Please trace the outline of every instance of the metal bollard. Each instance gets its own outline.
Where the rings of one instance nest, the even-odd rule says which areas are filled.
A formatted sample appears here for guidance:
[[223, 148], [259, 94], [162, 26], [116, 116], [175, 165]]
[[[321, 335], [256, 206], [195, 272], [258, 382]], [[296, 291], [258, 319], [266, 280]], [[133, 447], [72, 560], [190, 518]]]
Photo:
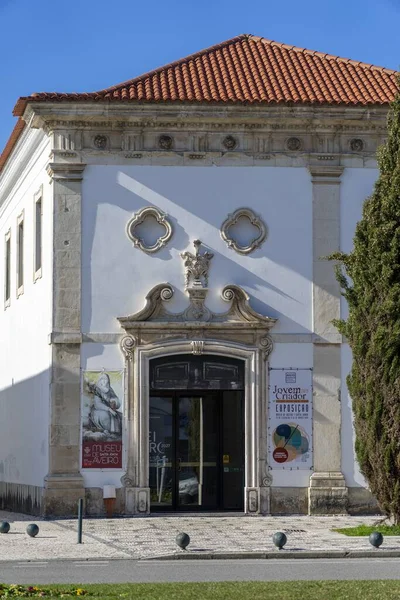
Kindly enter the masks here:
[[76, 543], [81, 544], [82, 542], [82, 529], [83, 509], [83, 500], [81, 497], [78, 502], [78, 542]]

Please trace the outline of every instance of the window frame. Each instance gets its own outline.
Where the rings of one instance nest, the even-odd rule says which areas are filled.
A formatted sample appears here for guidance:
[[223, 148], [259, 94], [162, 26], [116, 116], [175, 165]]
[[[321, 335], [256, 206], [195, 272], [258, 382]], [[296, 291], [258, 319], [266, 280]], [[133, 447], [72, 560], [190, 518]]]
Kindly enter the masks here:
[[[25, 263], [24, 259], [25, 239], [25, 226], [24, 211], [23, 209], [17, 218], [16, 243], [16, 292], [17, 298], [24, 293]], [[21, 224], [22, 226], [22, 243], [20, 234], [21, 230]], [[22, 256], [22, 261], [21, 265], [20, 265], [21, 259]], [[23, 267], [20, 271], [20, 267], [21, 266]], [[21, 276], [22, 281], [19, 280]]]
[[4, 242], [4, 309], [7, 309], [11, 304], [11, 228], [5, 233]]
[[[43, 186], [40, 186], [39, 190], [34, 194], [34, 220], [33, 228], [34, 226], [33, 239], [33, 277], [34, 283], [42, 277], [43, 255]], [[37, 245], [38, 247], [37, 238], [37, 206], [40, 201], [40, 266], [36, 269], [37, 261]]]

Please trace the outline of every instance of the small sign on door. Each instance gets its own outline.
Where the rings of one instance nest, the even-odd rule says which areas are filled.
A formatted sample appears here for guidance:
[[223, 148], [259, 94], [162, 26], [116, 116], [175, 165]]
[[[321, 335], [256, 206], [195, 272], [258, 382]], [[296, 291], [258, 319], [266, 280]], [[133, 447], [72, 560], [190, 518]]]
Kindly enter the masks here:
[[224, 455], [223, 456], [223, 464], [229, 464], [230, 460], [230, 456], [226, 454]]

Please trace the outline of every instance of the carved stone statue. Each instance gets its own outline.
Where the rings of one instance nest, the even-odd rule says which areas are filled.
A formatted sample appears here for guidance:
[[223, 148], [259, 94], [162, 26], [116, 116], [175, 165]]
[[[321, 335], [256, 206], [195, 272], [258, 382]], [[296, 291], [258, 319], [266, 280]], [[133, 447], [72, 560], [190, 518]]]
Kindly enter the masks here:
[[208, 273], [210, 262], [214, 255], [214, 254], [207, 251], [201, 255], [199, 251], [201, 244], [201, 240], [196, 240], [193, 242], [195, 249], [195, 254], [187, 251], [180, 254], [183, 259], [185, 270], [185, 288], [188, 289], [191, 279], [192, 279], [192, 287], [199, 287], [208, 288]]

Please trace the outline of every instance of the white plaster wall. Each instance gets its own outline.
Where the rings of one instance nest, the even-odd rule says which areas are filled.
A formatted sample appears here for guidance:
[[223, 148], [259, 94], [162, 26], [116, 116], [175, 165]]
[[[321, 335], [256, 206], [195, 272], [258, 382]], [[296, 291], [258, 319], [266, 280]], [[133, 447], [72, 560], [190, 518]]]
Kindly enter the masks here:
[[[313, 368], [313, 343], [275, 343], [271, 357], [270, 355], [269, 368], [287, 368], [291, 367], [300, 368]], [[270, 473], [273, 479], [272, 483], [272, 487], [308, 487], [310, 477], [313, 471], [307, 470], [296, 470], [272, 469]], [[269, 402], [267, 397], [266, 402]]]
[[[357, 223], [362, 218], [362, 209], [364, 201], [370, 196], [373, 190], [375, 182], [379, 174], [378, 169], [366, 169], [346, 168], [343, 173], [341, 180], [340, 193], [340, 212], [341, 216], [340, 225], [340, 249], [344, 252], [349, 253], [353, 246], [353, 240]], [[346, 301], [341, 297], [341, 318], [347, 318], [348, 313]]]
[[[357, 223], [361, 219], [363, 203], [369, 197], [373, 190], [375, 182], [379, 174], [378, 169], [364, 169], [346, 168], [342, 176], [341, 191], [341, 228], [340, 237], [341, 251], [350, 252], [353, 246], [353, 239]], [[342, 463], [342, 470], [348, 486], [366, 486], [365, 481], [359, 470], [354, 449], [355, 437], [353, 423], [352, 402], [348, 392], [346, 378], [351, 369], [352, 357], [350, 346], [346, 343], [341, 346], [341, 391], [342, 413], [341, 441]], [[348, 310], [347, 303], [342, 296], [341, 301], [341, 317], [345, 319], [348, 317]]]
[[[83, 289], [82, 328], [84, 332], [120, 332], [116, 317], [133, 313], [143, 307], [145, 294], [157, 283], [169, 281], [176, 290], [174, 299], [169, 306], [170, 310], [181, 310], [187, 305], [183, 289], [183, 268], [179, 253], [192, 247], [192, 240], [199, 237], [215, 254], [210, 271], [209, 307], [217, 311], [227, 309], [217, 296], [224, 284], [231, 283], [242, 285], [249, 293], [255, 310], [280, 319], [273, 331], [283, 333], [303, 333], [311, 331], [312, 281], [312, 193], [309, 172], [304, 169], [283, 168], [205, 167], [147, 167], [87, 166], [83, 186]], [[226, 247], [219, 234], [219, 227], [227, 214], [242, 206], [249, 206], [262, 216], [268, 227], [268, 237], [262, 248], [247, 257], [242, 257]], [[134, 248], [124, 229], [133, 212], [147, 205], [155, 205], [170, 215], [174, 228], [174, 236], [166, 248], [150, 256]], [[371, 193], [378, 170], [346, 168], [342, 177], [341, 194], [341, 249], [348, 252], [351, 248], [355, 227], [361, 215], [363, 201]], [[351, 362], [351, 352], [345, 344], [342, 348], [342, 468], [348, 485], [364, 485], [355, 462], [351, 404], [345, 381]], [[276, 343], [269, 366], [278, 367], [313, 367], [312, 343]], [[83, 348], [82, 369], [121, 369], [124, 363], [117, 345], [84, 344]], [[289, 472], [273, 470], [273, 486], [308, 486], [310, 473], [306, 471]], [[109, 484], [119, 485], [121, 471], [110, 472], [84, 471], [85, 484], [89, 486]], [[341, 305], [342, 316], [346, 317], [346, 307], [343, 299]]]
[[[44, 137], [35, 155], [31, 158], [29, 167], [20, 176], [17, 183], [0, 208], [0, 329], [1, 333], [0, 356], [0, 481], [43, 486], [43, 479], [48, 470], [49, 392], [50, 378], [49, 369], [51, 356], [48, 338], [51, 328], [52, 286], [52, 193], [45, 167], [49, 159], [49, 145]], [[34, 284], [33, 269], [34, 195], [43, 184], [43, 254], [42, 277]], [[16, 291], [17, 217], [24, 209], [24, 293], [17, 299]], [[5, 249], [4, 236], [11, 227], [11, 306], [4, 311], [4, 279]], [[43, 132], [32, 132], [32, 135], [43, 135]], [[0, 181], [0, 200], [2, 190]]]
[[[118, 344], [83, 343], [81, 347], [81, 367], [82, 371], [101, 371], [103, 368], [108, 371], [120, 371], [124, 369], [125, 365], [124, 358]], [[120, 479], [126, 470], [127, 454], [128, 449], [127, 445], [126, 426], [126, 420], [124, 417], [123, 424], [124, 428], [123, 433], [123, 454], [122, 469], [81, 469], [84, 480], [85, 487], [102, 487], [105, 485], [113, 485], [116, 487], [122, 487]], [[125, 401], [123, 407], [125, 413]]]
[[[274, 330], [278, 332], [309, 332], [311, 328], [312, 258], [312, 192], [310, 175], [305, 168], [200, 167], [116, 166], [87, 166], [83, 183], [83, 302], [82, 327], [84, 332], [107, 332], [120, 331], [116, 317], [133, 313], [142, 308], [145, 296], [153, 286], [163, 281], [171, 283], [177, 291], [169, 309], [180, 310], [186, 306], [187, 299], [183, 292], [184, 274], [180, 251], [193, 250], [192, 241], [199, 237], [214, 253], [210, 273], [208, 306], [217, 311], [224, 311], [228, 306], [218, 297], [224, 284], [233, 283], [243, 286], [251, 296], [252, 305], [256, 310], [280, 319]], [[170, 216], [175, 233], [168, 246], [152, 256], [134, 248], [125, 231], [127, 223], [134, 212], [147, 205], [155, 205]], [[219, 228], [228, 214], [243, 206], [250, 207], [263, 218], [268, 227], [268, 238], [262, 247], [248, 256], [242, 256], [229, 249], [220, 237]]]

